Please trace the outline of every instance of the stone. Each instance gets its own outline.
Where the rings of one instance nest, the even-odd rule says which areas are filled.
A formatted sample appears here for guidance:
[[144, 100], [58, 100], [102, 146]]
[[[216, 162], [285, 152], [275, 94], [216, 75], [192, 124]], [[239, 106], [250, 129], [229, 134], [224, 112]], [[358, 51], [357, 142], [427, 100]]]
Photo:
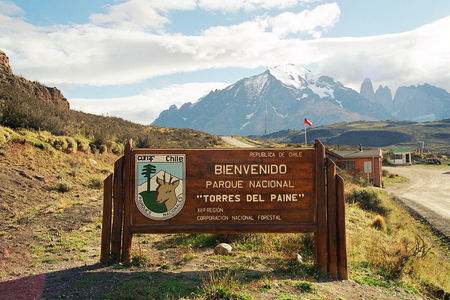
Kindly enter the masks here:
[[298, 262], [302, 264], [303, 263], [303, 259], [301, 255], [297, 253], [294, 253], [293, 256], [294, 259]]
[[9, 64], [9, 59], [4, 52], [0, 50], [0, 71], [2, 71], [6, 73], [12, 73], [12, 70]]
[[219, 243], [214, 249], [214, 253], [217, 255], [227, 255], [231, 254], [232, 248], [232, 246], [226, 243]]

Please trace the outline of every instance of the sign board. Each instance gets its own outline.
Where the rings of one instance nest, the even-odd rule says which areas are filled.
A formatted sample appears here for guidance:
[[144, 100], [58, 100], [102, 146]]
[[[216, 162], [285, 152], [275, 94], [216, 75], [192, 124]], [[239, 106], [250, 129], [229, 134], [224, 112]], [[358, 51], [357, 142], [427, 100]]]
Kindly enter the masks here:
[[314, 172], [314, 149], [283, 150], [259, 149], [234, 150], [230, 149], [218, 150], [149, 150], [138, 149], [133, 150], [133, 159], [134, 205], [132, 211], [132, 226], [148, 226], [162, 225], [168, 230], [182, 226], [185, 232], [200, 231], [205, 232], [210, 227], [215, 230], [222, 229], [255, 232], [266, 232], [271, 225], [278, 225], [278, 230], [285, 225], [289, 226], [282, 231], [297, 231], [304, 227], [309, 229], [315, 225]]
[[371, 163], [370, 161], [365, 161], [364, 164], [364, 172], [369, 174], [370, 173], [372, 172], [372, 168]]
[[108, 176], [104, 182], [101, 259], [104, 264], [111, 256], [125, 263], [130, 263], [133, 233], [186, 233], [295, 232], [313, 232], [315, 236], [315, 261], [319, 269], [335, 278], [347, 279], [347, 266], [345, 232], [345, 214], [344, 181], [337, 175], [334, 162], [326, 158], [324, 145], [317, 140], [313, 148], [265, 149], [260, 148], [244, 149], [133, 149], [131, 140], [127, 143], [124, 153], [114, 164], [114, 173]]

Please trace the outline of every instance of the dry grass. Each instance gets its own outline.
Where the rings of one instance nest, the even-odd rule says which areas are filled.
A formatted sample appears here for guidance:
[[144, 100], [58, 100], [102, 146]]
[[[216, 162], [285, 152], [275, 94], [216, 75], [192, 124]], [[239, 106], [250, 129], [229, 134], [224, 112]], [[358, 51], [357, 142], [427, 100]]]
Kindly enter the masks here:
[[[446, 249], [439, 247], [430, 229], [410, 216], [408, 212], [393, 201], [383, 192], [377, 192], [381, 198], [384, 206], [389, 210], [389, 214], [385, 218], [386, 230], [377, 230], [383, 223], [381, 216], [377, 216], [375, 212], [363, 210], [356, 204], [347, 204], [346, 210], [347, 216], [346, 225], [347, 229], [348, 253], [351, 277], [356, 278], [370, 274], [381, 277], [389, 285], [395, 284], [391, 282], [408, 284], [419, 290], [426, 290], [425, 286], [429, 286], [446, 291], [450, 291], [450, 264], [448, 260], [448, 253]], [[345, 189], [350, 192], [359, 188], [348, 184]], [[380, 224], [374, 226], [374, 222]]]

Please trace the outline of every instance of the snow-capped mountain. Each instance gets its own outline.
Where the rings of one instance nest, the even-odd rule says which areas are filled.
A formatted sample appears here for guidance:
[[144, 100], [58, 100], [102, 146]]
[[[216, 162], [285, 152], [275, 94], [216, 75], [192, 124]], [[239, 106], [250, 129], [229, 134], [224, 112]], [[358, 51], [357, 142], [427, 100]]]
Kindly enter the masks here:
[[304, 118], [311, 120], [314, 125], [330, 124], [342, 121], [371, 120], [386, 119], [389, 115], [383, 108], [368, 101], [357, 92], [335, 81], [331, 77], [317, 75], [302, 67], [290, 64], [282, 66], [273, 67], [258, 75], [240, 80], [224, 89], [211, 92], [194, 103], [187, 103], [178, 108], [174, 106], [162, 112], [152, 125], [195, 129], [221, 135], [237, 134], [242, 135], [258, 135], [290, 128], [303, 128], [303, 122]]

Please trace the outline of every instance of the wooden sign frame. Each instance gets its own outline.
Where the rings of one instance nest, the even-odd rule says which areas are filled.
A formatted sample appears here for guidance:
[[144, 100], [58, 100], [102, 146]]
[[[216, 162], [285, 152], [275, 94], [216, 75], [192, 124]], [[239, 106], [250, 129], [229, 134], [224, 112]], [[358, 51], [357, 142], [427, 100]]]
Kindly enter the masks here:
[[[315, 237], [314, 256], [316, 265], [323, 273], [335, 278], [348, 279], [346, 250], [344, 180], [336, 174], [336, 165], [325, 157], [325, 146], [317, 139], [313, 148], [256, 149], [203, 149], [199, 150], [185, 149], [133, 149], [131, 140], [125, 147], [124, 155], [114, 163], [114, 173], [105, 178], [101, 253], [100, 262], [105, 263], [111, 258], [129, 264], [133, 233], [230, 233], [255, 232], [313, 232]], [[171, 204], [172, 210], [159, 213], [147, 212], [137, 205], [143, 196], [153, 200], [155, 192], [150, 190], [150, 175], [146, 186], [137, 180], [138, 172], [158, 172], [158, 166], [163, 165], [160, 155], [165, 155], [170, 159], [182, 161], [184, 165], [184, 176], [179, 169], [176, 177], [165, 172], [151, 178], [159, 180], [158, 187], [165, 185], [172, 185], [177, 187], [177, 206]], [[225, 205], [227, 214], [235, 216], [241, 212], [247, 217], [245, 222], [236, 218], [219, 221], [211, 220], [204, 222], [201, 216], [204, 208], [198, 207], [198, 203], [207, 202], [209, 191], [205, 192], [205, 187], [211, 187], [214, 178], [233, 180], [240, 183], [237, 189], [215, 189], [217, 195], [225, 194], [226, 199], [233, 199], [240, 203], [229, 203]], [[290, 177], [287, 189], [279, 188], [275, 191], [269, 188], [256, 190], [254, 194], [248, 195], [254, 191], [249, 185], [249, 178], [269, 178], [280, 181]], [[159, 161], [144, 171], [141, 163], [138, 167], [138, 160]], [[233, 173], [232, 167], [226, 168], [240, 162], [247, 173]], [[268, 221], [264, 218], [258, 218], [268, 210], [276, 212], [274, 220]], [[281, 195], [295, 195], [285, 198], [292, 203], [277, 202]], [[258, 174], [261, 163], [272, 162], [273, 164], [263, 166], [264, 175]], [[216, 203], [207, 203], [209, 208], [222, 207]], [[289, 207], [289, 212], [284, 211], [283, 207]], [[180, 184], [184, 184], [185, 188], [181, 191]], [[302, 153], [297, 158], [294, 153]], [[182, 157], [189, 158], [185, 163]], [[266, 156], [275, 156], [272, 160]], [[197, 198], [203, 201], [191, 201]], [[253, 167], [253, 172], [248, 171]]]

